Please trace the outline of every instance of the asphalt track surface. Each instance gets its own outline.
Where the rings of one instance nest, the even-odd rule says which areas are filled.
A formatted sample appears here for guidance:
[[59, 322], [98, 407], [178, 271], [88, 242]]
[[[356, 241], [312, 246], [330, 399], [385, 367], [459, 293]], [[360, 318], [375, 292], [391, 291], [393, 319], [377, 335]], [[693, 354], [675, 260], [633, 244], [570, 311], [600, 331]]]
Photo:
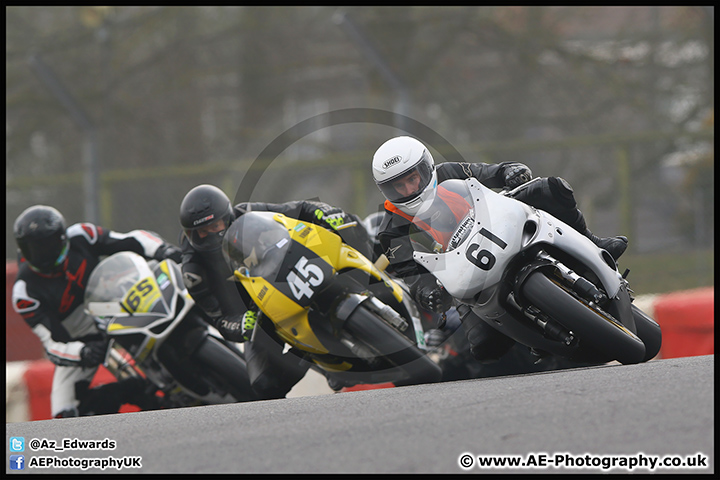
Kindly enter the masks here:
[[[235, 404], [44, 421], [6, 424], [7, 451], [11, 437], [25, 437], [25, 471], [10, 470], [6, 463], [6, 473], [117, 473], [116, 467], [81, 469], [80, 459], [135, 457], [142, 468], [122, 469], [122, 473], [566, 473], [714, 473], [714, 355], [660, 360], [636, 365], [608, 365], [514, 376], [487, 378], [435, 384]], [[54, 441], [60, 446], [64, 440], [114, 440], [114, 450], [31, 450], [32, 439]], [[480, 456], [484, 462], [511, 458], [525, 462], [525, 467], [479, 467]], [[38, 468], [41, 458], [54, 457], [53, 462], [75, 462], [68, 467]], [[686, 463], [684, 467], [644, 467], [653, 459]], [[464, 469], [460, 463], [472, 460], [472, 465]], [[688, 462], [702, 468], [690, 468]]]

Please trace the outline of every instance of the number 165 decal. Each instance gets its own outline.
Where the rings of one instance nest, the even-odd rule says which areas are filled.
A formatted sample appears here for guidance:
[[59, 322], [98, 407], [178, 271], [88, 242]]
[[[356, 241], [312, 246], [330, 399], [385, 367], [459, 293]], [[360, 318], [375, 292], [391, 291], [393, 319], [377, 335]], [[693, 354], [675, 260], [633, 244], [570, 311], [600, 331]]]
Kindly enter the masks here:
[[[488, 250], [484, 249], [477, 251], [481, 246], [478, 244], [471, 244], [466, 251], [466, 258], [475, 265], [483, 270], [488, 271], [493, 267], [496, 262], [495, 256]], [[484, 228], [482, 228], [479, 233], [484, 236], [504, 250], [508, 245], [502, 240]]]
[[302, 256], [295, 265], [293, 270], [289, 273], [286, 279], [294, 296], [299, 300], [304, 296], [311, 298], [314, 292], [312, 288], [320, 285], [324, 279], [324, 275], [320, 267], [309, 263], [306, 257]]

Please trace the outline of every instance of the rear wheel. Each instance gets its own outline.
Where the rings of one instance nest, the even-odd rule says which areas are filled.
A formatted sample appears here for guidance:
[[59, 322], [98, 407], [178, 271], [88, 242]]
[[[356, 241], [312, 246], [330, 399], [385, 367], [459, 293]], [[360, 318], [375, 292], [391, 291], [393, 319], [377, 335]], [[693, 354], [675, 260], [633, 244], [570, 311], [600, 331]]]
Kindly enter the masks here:
[[211, 377], [213, 382], [218, 384], [235, 398], [238, 402], [249, 401], [258, 399], [250, 384], [246, 363], [239, 355], [215, 338], [208, 334], [193, 356], [202, 366], [206, 374]]
[[624, 364], [640, 363], [645, 358], [645, 347], [641, 339], [619, 321], [608, 314], [594, 309], [585, 301], [574, 296], [560, 285], [549, 278], [539, 270], [528, 277], [523, 286], [523, 293], [527, 300], [546, 314], [572, 332], [579, 340], [581, 349], [588, 347]]
[[442, 377], [442, 369], [411, 341], [368, 310], [361, 304], [350, 316], [344, 324], [345, 330], [371, 350], [405, 373], [405, 378], [393, 382], [396, 386], [438, 382]]

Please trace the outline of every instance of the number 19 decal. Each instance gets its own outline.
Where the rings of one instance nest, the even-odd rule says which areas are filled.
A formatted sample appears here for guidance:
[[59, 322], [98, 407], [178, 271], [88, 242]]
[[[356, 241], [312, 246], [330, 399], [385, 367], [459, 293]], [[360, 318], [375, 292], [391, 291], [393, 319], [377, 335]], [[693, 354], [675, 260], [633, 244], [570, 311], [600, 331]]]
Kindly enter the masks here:
[[[493, 267], [496, 262], [496, 258], [490, 251], [483, 249], [475, 253], [480, 248], [480, 244], [471, 244], [466, 251], [466, 258], [476, 266], [483, 270], [488, 271]], [[484, 228], [482, 228], [479, 233], [484, 236], [504, 250], [508, 245], [502, 240]]]
[[308, 262], [307, 258], [302, 256], [294, 266], [294, 270], [290, 272], [286, 279], [294, 296], [299, 300], [304, 296], [311, 298], [314, 292], [311, 287], [318, 286], [323, 282], [324, 276], [321, 268]]

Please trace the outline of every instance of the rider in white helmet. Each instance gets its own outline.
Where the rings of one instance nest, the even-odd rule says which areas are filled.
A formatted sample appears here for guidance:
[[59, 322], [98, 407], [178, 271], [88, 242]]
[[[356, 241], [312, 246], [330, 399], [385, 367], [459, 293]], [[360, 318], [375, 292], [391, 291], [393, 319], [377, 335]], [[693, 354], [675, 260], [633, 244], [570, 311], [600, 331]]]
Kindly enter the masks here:
[[430, 200], [435, 196], [437, 188], [437, 175], [433, 158], [430, 153], [421, 142], [411, 137], [402, 136], [392, 139], [382, 145], [376, 152], [373, 158], [372, 169], [374, 180], [386, 199], [408, 215], [414, 215], [424, 201]]
[[[397, 136], [383, 143], [374, 154], [372, 162], [372, 173], [376, 184], [385, 197], [385, 214], [380, 225], [378, 236], [380, 246], [389, 261], [388, 272], [404, 279], [420, 306], [429, 311], [440, 313], [447, 311], [451, 305], [451, 297], [426, 270], [413, 261], [411, 244], [408, 236], [410, 223], [424, 201], [431, 200], [437, 193], [439, 184], [448, 179], [464, 179], [473, 177], [489, 188], [525, 186], [513, 195], [516, 199], [550, 213], [585, 235], [601, 248], [606, 249], [616, 260], [627, 248], [627, 238], [621, 236], [604, 238], [595, 236], [588, 230], [582, 212], [578, 209], [571, 186], [561, 177], [537, 178], [531, 182], [533, 172], [522, 163], [504, 162], [498, 164], [445, 162], [436, 166], [431, 153], [421, 141], [409, 136]], [[512, 347], [514, 341], [486, 324], [464, 304], [457, 308], [462, 318], [473, 355], [480, 361], [488, 362], [495, 361]]]

